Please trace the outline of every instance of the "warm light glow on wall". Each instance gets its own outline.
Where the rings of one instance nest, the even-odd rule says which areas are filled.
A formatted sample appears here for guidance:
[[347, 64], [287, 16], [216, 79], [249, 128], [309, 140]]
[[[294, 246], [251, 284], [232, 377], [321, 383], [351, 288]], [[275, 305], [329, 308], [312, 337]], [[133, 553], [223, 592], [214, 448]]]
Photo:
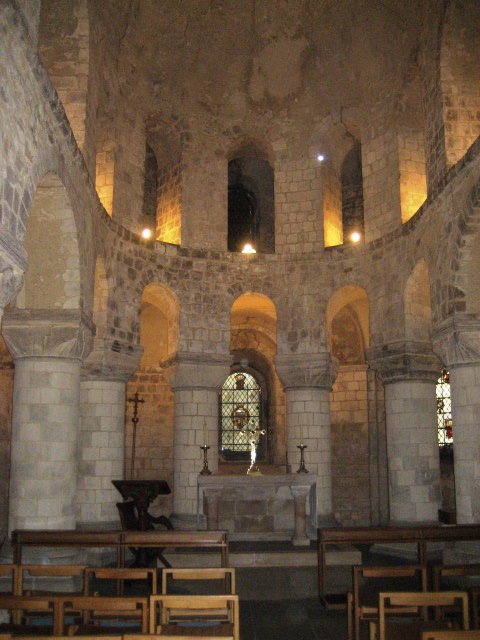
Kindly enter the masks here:
[[142, 238], [143, 238], [146, 240], [150, 239], [152, 235], [152, 232], [150, 228], [144, 228], [141, 233]]
[[255, 254], [256, 252], [256, 251], [253, 246], [249, 243], [246, 243], [243, 248], [242, 251], [243, 254]]

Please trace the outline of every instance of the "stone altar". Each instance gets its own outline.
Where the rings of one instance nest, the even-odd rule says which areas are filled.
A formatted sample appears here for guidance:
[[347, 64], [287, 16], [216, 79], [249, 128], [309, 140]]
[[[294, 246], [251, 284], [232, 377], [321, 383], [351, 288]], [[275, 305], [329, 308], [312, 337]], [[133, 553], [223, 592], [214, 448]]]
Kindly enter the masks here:
[[197, 487], [197, 518], [199, 526], [203, 515], [206, 519], [207, 529], [214, 530], [219, 529], [229, 531], [229, 540], [257, 540], [261, 541], [290, 540], [297, 546], [307, 546], [316, 535], [316, 477], [303, 474], [257, 475], [224, 475], [198, 476]]

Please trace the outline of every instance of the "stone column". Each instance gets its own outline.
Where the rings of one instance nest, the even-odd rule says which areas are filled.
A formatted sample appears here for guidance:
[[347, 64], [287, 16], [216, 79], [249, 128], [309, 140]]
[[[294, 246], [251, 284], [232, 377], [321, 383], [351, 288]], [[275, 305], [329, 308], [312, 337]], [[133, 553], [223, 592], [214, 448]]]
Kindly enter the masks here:
[[119, 527], [119, 518], [115, 503], [123, 499], [112, 484], [113, 479], [125, 479], [125, 415], [126, 383], [136, 369], [141, 358], [142, 347], [116, 343], [113, 351], [111, 341], [100, 340], [95, 342], [94, 347], [83, 367], [80, 389], [80, 417], [78, 443], [77, 525], [95, 528]]
[[331, 446], [330, 431], [330, 394], [336, 371], [329, 353], [309, 354], [282, 355], [275, 358], [276, 370], [284, 386], [286, 397], [287, 451], [293, 473], [299, 468], [300, 452], [298, 448], [303, 434], [303, 442], [307, 447], [304, 453], [306, 467], [311, 475], [316, 475], [316, 519], [318, 526], [333, 523], [332, 510]]
[[458, 316], [447, 320], [437, 327], [434, 334], [435, 349], [441, 354], [450, 374], [450, 380], [452, 407], [455, 486], [457, 522], [461, 524], [473, 524], [480, 523], [480, 466], [479, 462], [480, 424], [480, 323], [478, 319], [465, 316]]
[[78, 310], [22, 310], [14, 309], [3, 318], [3, 334], [15, 365], [13, 404], [9, 523], [9, 531], [18, 528], [46, 529], [75, 527], [76, 455], [79, 406], [79, 388], [81, 357], [86, 347], [86, 340], [90, 337]]
[[435, 386], [442, 365], [429, 344], [409, 342], [400, 342], [368, 350], [369, 365], [378, 371], [385, 387], [385, 393], [390, 521], [394, 523], [413, 523], [438, 521], [438, 510], [441, 503], [439, 455], [438, 448]]
[[216, 356], [205, 354], [180, 353], [177, 357], [175, 379], [172, 386], [175, 396], [174, 447], [174, 511], [173, 520], [180, 528], [196, 528], [197, 510], [197, 477], [203, 467], [203, 453], [200, 447], [206, 443], [210, 448], [208, 452], [208, 462], [210, 470], [215, 474], [218, 470], [218, 393], [230, 370], [231, 356]]

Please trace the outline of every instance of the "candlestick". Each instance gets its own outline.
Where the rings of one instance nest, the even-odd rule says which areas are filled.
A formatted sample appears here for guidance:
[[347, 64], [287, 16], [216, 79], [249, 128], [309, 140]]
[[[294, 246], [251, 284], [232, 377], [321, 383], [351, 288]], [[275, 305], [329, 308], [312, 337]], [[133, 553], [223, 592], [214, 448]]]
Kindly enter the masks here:
[[300, 449], [300, 464], [297, 473], [309, 473], [305, 466], [304, 455], [304, 451], [307, 447], [307, 445], [301, 444], [296, 447]]
[[205, 444], [200, 447], [200, 449], [203, 450], [203, 468], [201, 472], [200, 471], [200, 475], [209, 475], [212, 473], [209, 469], [208, 466], [207, 451], [211, 448], [207, 445]]

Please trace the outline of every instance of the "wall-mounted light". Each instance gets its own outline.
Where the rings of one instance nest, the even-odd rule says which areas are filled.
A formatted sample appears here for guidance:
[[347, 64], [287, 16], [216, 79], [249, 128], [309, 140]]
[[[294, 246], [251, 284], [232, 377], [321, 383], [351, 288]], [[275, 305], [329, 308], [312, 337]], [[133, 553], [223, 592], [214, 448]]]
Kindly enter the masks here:
[[361, 239], [361, 235], [358, 231], [354, 231], [351, 235], [351, 240], [354, 244], [358, 244], [359, 243]]
[[243, 248], [242, 251], [243, 254], [255, 254], [256, 252], [255, 248], [249, 243], [246, 243]]
[[146, 240], [150, 239], [152, 235], [152, 230], [149, 228], [144, 228], [141, 233], [142, 238]]
[[325, 156], [323, 154], [319, 154], [317, 155], [317, 159], [319, 162], [323, 162], [325, 160]]

